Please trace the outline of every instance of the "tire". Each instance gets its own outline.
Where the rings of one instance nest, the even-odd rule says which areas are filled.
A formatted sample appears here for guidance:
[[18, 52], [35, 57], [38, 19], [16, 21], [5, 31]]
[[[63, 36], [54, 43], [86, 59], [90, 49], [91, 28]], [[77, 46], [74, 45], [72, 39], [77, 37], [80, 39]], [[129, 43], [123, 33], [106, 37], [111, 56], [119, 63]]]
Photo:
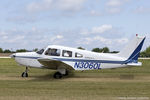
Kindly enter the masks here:
[[28, 77], [28, 73], [24, 72], [23, 72], [21, 76], [24, 77]]
[[53, 77], [56, 79], [61, 79], [62, 78], [62, 74], [60, 72], [56, 72]]

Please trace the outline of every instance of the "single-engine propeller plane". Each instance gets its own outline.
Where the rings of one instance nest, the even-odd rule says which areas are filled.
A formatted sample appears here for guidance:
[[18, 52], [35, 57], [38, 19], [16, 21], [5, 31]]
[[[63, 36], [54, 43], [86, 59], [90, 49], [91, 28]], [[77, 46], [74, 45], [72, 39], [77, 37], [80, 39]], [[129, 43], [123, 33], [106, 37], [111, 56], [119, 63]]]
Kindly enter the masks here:
[[21, 65], [26, 66], [26, 68], [25, 72], [22, 73], [22, 77], [28, 77], [28, 67], [41, 68], [45, 68], [54, 70], [58, 70], [57, 71], [54, 75], [54, 79], [55, 78], [59, 79], [63, 77], [61, 76], [68, 75], [68, 71], [73, 70], [96, 70], [110, 68], [116, 68], [132, 66], [140, 66], [143, 64], [140, 62], [138, 62], [138, 58], [145, 39], [147, 37], [142, 37], [136, 36], [123, 50], [118, 53], [114, 54], [108, 53], [97, 53], [85, 50], [81, 50], [79, 49], [62, 46], [54, 45], [50, 45], [45, 48], [35, 52], [15, 53], [11, 55], [11, 58], [14, 58], [16, 62], [20, 64]]

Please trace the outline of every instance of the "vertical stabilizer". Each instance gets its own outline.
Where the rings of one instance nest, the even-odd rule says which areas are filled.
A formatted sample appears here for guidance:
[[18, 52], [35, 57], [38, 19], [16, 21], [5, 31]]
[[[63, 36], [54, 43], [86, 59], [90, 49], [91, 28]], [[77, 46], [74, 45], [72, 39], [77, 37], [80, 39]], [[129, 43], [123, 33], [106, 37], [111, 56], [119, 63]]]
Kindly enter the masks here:
[[126, 58], [129, 62], [137, 62], [141, 49], [143, 45], [144, 41], [146, 37], [141, 37], [137, 36], [130, 42], [129, 43], [123, 50], [118, 53], [118, 56]]

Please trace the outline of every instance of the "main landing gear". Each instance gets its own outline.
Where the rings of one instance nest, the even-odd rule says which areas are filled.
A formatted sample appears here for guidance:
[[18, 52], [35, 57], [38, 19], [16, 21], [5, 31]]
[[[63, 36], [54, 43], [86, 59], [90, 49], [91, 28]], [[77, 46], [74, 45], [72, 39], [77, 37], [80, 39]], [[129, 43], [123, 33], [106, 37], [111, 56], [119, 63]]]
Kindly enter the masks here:
[[[58, 69], [58, 72], [57, 72], [52, 76], [56, 79], [60, 79], [64, 76], [67, 76], [68, 74], [68, 70], [64, 69]], [[26, 67], [26, 69], [22, 74], [21, 76], [24, 77], [28, 77], [28, 67]]]
[[61, 79], [63, 75], [59, 72], [56, 72], [53, 77], [56, 79]]
[[24, 77], [28, 77], [28, 68], [27, 66], [25, 72], [23, 72], [21, 76]]
[[58, 72], [57, 72], [52, 76], [56, 79], [60, 79], [64, 76], [67, 76], [68, 75], [68, 71], [64, 69], [60, 69], [62, 70], [58, 70]]

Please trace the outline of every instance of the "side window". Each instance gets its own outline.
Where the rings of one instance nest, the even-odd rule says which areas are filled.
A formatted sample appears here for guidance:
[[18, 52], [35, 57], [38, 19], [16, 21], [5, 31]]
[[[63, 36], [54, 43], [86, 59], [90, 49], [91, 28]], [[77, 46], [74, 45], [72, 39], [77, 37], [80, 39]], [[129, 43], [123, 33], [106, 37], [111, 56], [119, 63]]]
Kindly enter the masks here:
[[54, 56], [60, 56], [60, 49], [55, 49], [49, 48], [45, 53], [45, 55]]
[[63, 50], [62, 55], [64, 57], [72, 57], [72, 51]]
[[84, 56], [82, 54], [76, 53], [75, 52], [75, 57], [82, 58]]

